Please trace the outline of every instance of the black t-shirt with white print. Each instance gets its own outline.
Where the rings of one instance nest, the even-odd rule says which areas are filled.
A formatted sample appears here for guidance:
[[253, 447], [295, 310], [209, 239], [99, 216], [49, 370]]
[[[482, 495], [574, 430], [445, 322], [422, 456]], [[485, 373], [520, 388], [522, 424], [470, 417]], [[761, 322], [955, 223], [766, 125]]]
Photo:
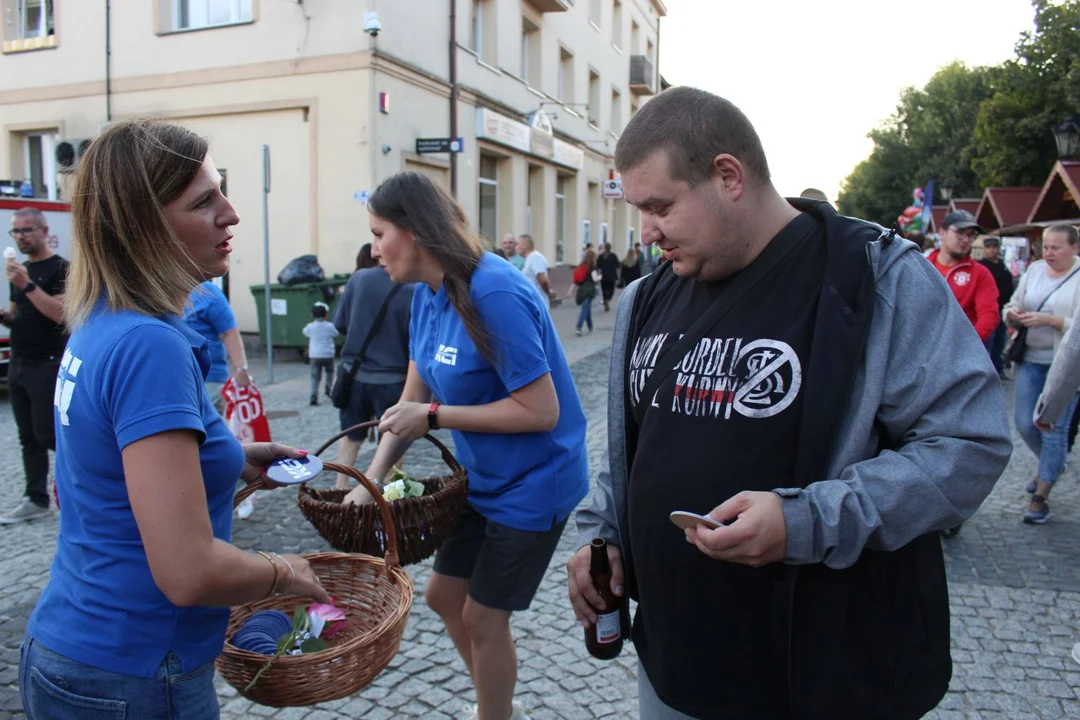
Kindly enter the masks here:
[[705, 514], [742, 490], [767, 491], [792, 485], [802, 406], [802, 392], [825, 263], [824, 231], [813, 217], [801, 213], [771, 241], [793, 245], [789, 253], [737, 302], [668, 375], [652, 399], [639, 397], [645, 381], [663, 350], [672, 344], [728, 289], [731, 278], [715, 284], [678, 279], [636, 319], [629, 370], [631, 410], [650, 402], [638, 431], [629, 489], [630, 530], [639, 603], [632, 634], [640, 659], [657, 694], [667, 704], [693, 717], [764, 718], [789, 716], [785, 653], [787, 629], [777, 624], [777, 604], [787, 600], [774, 590], [783, 568], [777, 565], [757, 569], [709, 558], [685, 540], [683, 532], [668, 519], [671, 511], [682, 510]]

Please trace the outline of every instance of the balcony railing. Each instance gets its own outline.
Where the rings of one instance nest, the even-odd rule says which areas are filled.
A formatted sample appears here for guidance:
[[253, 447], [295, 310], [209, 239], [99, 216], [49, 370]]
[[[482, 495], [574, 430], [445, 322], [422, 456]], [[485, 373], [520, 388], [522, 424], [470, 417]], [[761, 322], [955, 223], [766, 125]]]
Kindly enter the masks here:
[[656, 76], [652, 63], [646, 55], [630, 55], [630, 70], [629, 87], [631, 91], [637, 95], [653, 95], [656, 91]]

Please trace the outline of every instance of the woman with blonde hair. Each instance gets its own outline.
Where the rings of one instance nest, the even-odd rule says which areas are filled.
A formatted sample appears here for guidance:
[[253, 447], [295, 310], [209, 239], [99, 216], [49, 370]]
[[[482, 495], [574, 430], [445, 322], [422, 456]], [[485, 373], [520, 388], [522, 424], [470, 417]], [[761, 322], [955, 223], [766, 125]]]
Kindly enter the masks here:
[[[436, 427], [451, 430], [458, 459], [469, 472], [468, 505], [454, 530], [438, 551], [425, 594], [428, 605], [440, 615], [475, 684], [479, 720], [502, 720], [525, 717], [523, 709], [511, 706], [517, 672], [516, 651], [510, 629], [510, 613], [528, 608], [546, 571], [568, 517], [588, 490], [586, 422], [564, 353], [545, 302], [525, 275], [484, 248], [481, 240], [469, 230], [463, 211], [448, 194], [423, 175], [404, 172], [385, 181], [368, 200], [375, 250], [394, 283], [415, 283], [410, 324], [409, 364], [401, 400], [382, 415], [380, 429], [384, 434], [368, 470], [369, 478], [382, 480], [410, 443]], [[366, 491], [358, 487], [345, 498], [348, 503], [370, 501]]]
[[1022, 358], [1016, 364], [1014, 410], [1017, 432], [1039, 461], [1036, 473], [1025, 489], [1032, 495], [1023, 517], [1024, 523], [1041, 524], [1046, 522], [1051, 514], [1048, 499], [1053, 486], [1062, 474], [1068, 452], [1069, 421], [1076, 410], [1077, 400], [1075, 394], [1063, 410], [1066, 421], [1048, 431], [1037, 428], [1032, 418], [1038, 399], [1043, 390], [1052, 362], [1080, 304], [1080, 258], [1075, 257], [1079, 238], [1075, 226], [1056, 225], [1045, 230], [1043, 238], [1043, 259], [1031, 264], [1003, 311], [1004, 320], [1011, 327], [1024, 332], [1017, 339], [1022, 345]]
[[213, 682], [213, 662], [223, 647], [230, 607], [283, 592], [329, 601], [307, 562], [298, 556], [245, 552], [229, 544], [236, 479], [255, 480], [276, 456], [301, 457], [303, 452], [268, 442], [240, 446], [212, 405], [203, 385], [210, 361], [205, 340], [185, 325], [182, 315], [189, 294], [199, 283], [227, 272], [237, 214], [220, 190], [221, 180], [203, 138], [175, 124], [133, 120], [113, 125], [94, 141], [80, 161], [72, 201], [74, 251], [64, 308], [71, 336], [61, 363], [56, 395], [56, 479], [61, 500], [60, 529], [48, 583], [30, 619], [21, 652], [19, 686], [27, 718], [217, 718], [219, 713]]

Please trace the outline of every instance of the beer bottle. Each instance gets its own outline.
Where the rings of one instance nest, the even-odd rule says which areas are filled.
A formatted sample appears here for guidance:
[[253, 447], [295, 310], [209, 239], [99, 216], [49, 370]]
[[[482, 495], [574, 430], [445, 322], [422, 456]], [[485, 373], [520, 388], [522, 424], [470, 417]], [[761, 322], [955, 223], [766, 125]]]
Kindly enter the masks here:
[[604, 607], [598, 610], [598, 622], [585, 630], [585, 645], [591, 656], [602, 660], [611, 660], [620, 654], [625, 640], [623, 633], [623, 599], [615, 596], [611, 589], [611, 570], [605, 540], [596, 537], [591, 544], [591, 553], [590, 574], [593, 585], [603, 601]]

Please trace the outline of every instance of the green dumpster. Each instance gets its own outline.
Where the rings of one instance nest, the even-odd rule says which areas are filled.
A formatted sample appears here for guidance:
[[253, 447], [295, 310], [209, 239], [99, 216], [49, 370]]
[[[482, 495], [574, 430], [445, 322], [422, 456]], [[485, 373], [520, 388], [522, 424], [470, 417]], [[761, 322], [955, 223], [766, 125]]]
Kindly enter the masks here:
[[[335, 308], [344, 287], [350, 276], [346, 274], [337, 274], [325, 280], [313, 283], [300, 283], [288, 286], [277, 284], [270, 284], [272, 345], [276, 348], [294, 348], [306, 353], [308, 339], [303, 333], [303, 329], [312, 319], [311, 310], [316, 302], [325, 302], [330, 308], [328, 319], [332, 320]], [[260, 342], [267, 345], [265, 284], [249, 286], [256, 303]], [[344, 335], [337, 337], [338, 348], [344, 342]]]

